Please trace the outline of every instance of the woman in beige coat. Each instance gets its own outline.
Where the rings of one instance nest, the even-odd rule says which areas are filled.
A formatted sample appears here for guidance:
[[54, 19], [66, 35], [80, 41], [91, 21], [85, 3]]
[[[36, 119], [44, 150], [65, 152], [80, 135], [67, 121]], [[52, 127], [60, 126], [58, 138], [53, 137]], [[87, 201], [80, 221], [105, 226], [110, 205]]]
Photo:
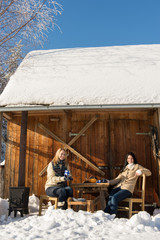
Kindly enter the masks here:
[[[45, 185], [45, 189], [46, 193], [48, 196], [57, 197], [59, 198], [58, 207], [62, 209], [66, 209], [67, 207], [67, 201], [68, 197], [73, 197], [73, 191], [71, 187], [66, 185], [68, 180], [72, 180], [69, 169], [68, 169], [66, 160], [67, 154], [65, 149], [61, 148], [59, 148], [56, 153], [54, 158], [53, 159], [49, 164], [47, 170], [47, 180]], [[66, 174], [67, 171], [67, 176]]]
[[138, 164], [135, 156], [132, 152], [128, 152], [126, 156], [126, 161], [124, 169], [115, 179], [109, 181], [111, 187], [113, 187], [112, 191], [110, 192], [108, 202], [106, 207], [104, 210], [104, 212], [111, 214], [115, 214], [117, 213], [118, 203], [125, 199], [125, 198], [129, 198], [132, 197], [133, 192], [138, 178], [141, 174], [145, 174], [146, 176], [150, 176], [151, 174], [150, 170], [147, 169]]

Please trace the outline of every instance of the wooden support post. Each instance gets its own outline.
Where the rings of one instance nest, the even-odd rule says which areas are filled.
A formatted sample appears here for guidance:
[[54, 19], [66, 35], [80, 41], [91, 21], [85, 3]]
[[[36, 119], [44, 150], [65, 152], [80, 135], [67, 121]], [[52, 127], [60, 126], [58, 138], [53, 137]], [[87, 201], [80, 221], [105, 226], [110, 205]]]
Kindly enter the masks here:
[[26, 152], [26, 145], [27, 131], [27, 127], [28, 113], [27, 111], [23, 111], [22, 113], [21, 126], [21, 130], [20, 143], [20, 147], [19, 164], [19, 171], [18, 186], [25, 186], [25, 168]]

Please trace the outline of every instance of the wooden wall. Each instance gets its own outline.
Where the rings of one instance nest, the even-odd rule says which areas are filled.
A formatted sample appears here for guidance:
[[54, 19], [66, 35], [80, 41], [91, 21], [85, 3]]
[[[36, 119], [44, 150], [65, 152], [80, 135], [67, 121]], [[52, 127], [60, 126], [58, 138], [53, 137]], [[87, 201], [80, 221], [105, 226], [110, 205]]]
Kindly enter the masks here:
[[[73, 138], [69, 136], [69, 132], [78, 133], [94, 116], [98, 114], [98, 119], [89, 128], [85, 133], [85, 136], [82, 136], [71, 146], [99, 168], [106, 173], [104, 177], [110, 179], [116, 177], [123, 166], [126, 153], [130, 151], [134, 152], [136, 154], [139, 164], [149, 169], [153, 172], [152, 176], [147, 178], [147, 184], [146, 199], [148, 203], [158, 202], [158, 173], [156, 169], [156, 163], [153, 157], [150, 136], [146, 135], [138, 135], [135, 133], [148, 133], [150, 130], [150, 125], [156, 122], [152, 117], [156, 115], [151, 111], [114, 111], [66, 111], [53, 112], [39, 113], [30, 112], [28, 119], [27, 141], [26, 164], [26, 174], [25, 178], [26, 186], [30, 187], [30, 194], [35, 194], [38, 196], [45, 193], [44, 191], [44, 187], [46, 179], [46, 172], [41, 178], [38, 173], [51, 161], [57, 149], [63, 145], [55, 140], [54, 140], [38, 127], [38, 123], [41, 123], [60, 138], [67, 143]], [[5, 195], [7, 198], [9, 186], [17, 186], [18, 184], [19, 147], [20, 137], [20, 126], [21, 118], [19, 114], [14, 114], [12, 120], [8, 122], [8, 137], [6, 154], [5, 177]], [[69, 153], [68, 161], [73, 175], [74, 183], [81, 182], [92, 175], [96, 176], [99, 179], [104, 178], [84, 162], [71, 153]]]
[[4, 166], [0, 165], [0, 198], [4, 198], [4, 174], [5, 170], [4, 165], [2, 165]]

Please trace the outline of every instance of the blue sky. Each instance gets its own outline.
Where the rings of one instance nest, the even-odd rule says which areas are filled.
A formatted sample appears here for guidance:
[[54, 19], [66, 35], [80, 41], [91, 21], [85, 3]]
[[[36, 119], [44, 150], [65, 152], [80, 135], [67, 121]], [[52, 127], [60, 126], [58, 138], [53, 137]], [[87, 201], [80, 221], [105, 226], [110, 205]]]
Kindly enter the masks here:
[[45, 42], [42, 49], [54, 49], [61, 48], [84, 47], [109, 46], [122, 45], [151, 44], [160, 44], [160, 0], [57, 0], [57, 2], [61, 3], [64, 9], [61, 15], [57, 17], [57, 23], [61, 29], [62, 34], [56, 26], [54, 31], [48, 33], [48, 41]]

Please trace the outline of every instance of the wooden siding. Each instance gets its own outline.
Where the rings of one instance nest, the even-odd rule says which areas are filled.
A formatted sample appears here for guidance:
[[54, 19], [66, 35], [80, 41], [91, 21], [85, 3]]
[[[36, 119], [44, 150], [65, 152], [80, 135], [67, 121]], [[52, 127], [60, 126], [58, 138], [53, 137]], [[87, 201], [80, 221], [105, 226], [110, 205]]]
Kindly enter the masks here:
[[[106, 111], [65, 111], [53, 112], [53, 111], [43, 115], [33, 114], [29, 114], [28, 121], [26, 159], [26, 170], [25, 183], [27, 187], [30, 187], [30, 193], [38, 196], [45, 193], [44, 188], [46, 180], [46, 174], [45, 172], [41, 178], [38, 174], [52, 159], [57, 149], [62, 146], [62, 144], [53, 139], [38, 127], [38, 123], [41, 123], [65, 142], [68, 143], [73, 137], [68, 136], [70, 132], [74, 133], [78, 133], [94, 116], [98, 114], [98, 119], [86, 130], [85, 135], [81, 137], [71, 146], [99, 168], [106, 173], [104, 177], [109, 179], [117, 176], [123, 166], [126, 153], [132, 151], [137, 155], [138, 163], [152, 171], [152, 176], [147, 178], [146, 200], [150, 203], [158, 202], [158, 183], [158, 173], [156, 169], [156, 163], [153, 157], [150, 137], [146, 135], [138, 135], [135, 133], [148, 133], [150, 130], [149, 126], [152, 124], [156, 124], [154, 112], [148, 111], [126, 111], [122, 112], [114, 111], [110, 112]], [[6, 153], [5, 180], [5, 197], [8, 197], [8, 192], [9, 186], [18, 186], [18, 180], [19, 153], [20, 135], [20, 130], [21, 116], [13, 116], [12, 121], [8, 121], [8, 130], [7, 128], [8, 137]], [[69, 152], [68, 160], [73, 177], [75, 183], [81, 182], [92, 175], [96, 176], [98, 179], [102, 179], [103, 177], [84, 162], [73, 154]], [[52, 121], [51, 119], [55, 118], [58, 120]]]

